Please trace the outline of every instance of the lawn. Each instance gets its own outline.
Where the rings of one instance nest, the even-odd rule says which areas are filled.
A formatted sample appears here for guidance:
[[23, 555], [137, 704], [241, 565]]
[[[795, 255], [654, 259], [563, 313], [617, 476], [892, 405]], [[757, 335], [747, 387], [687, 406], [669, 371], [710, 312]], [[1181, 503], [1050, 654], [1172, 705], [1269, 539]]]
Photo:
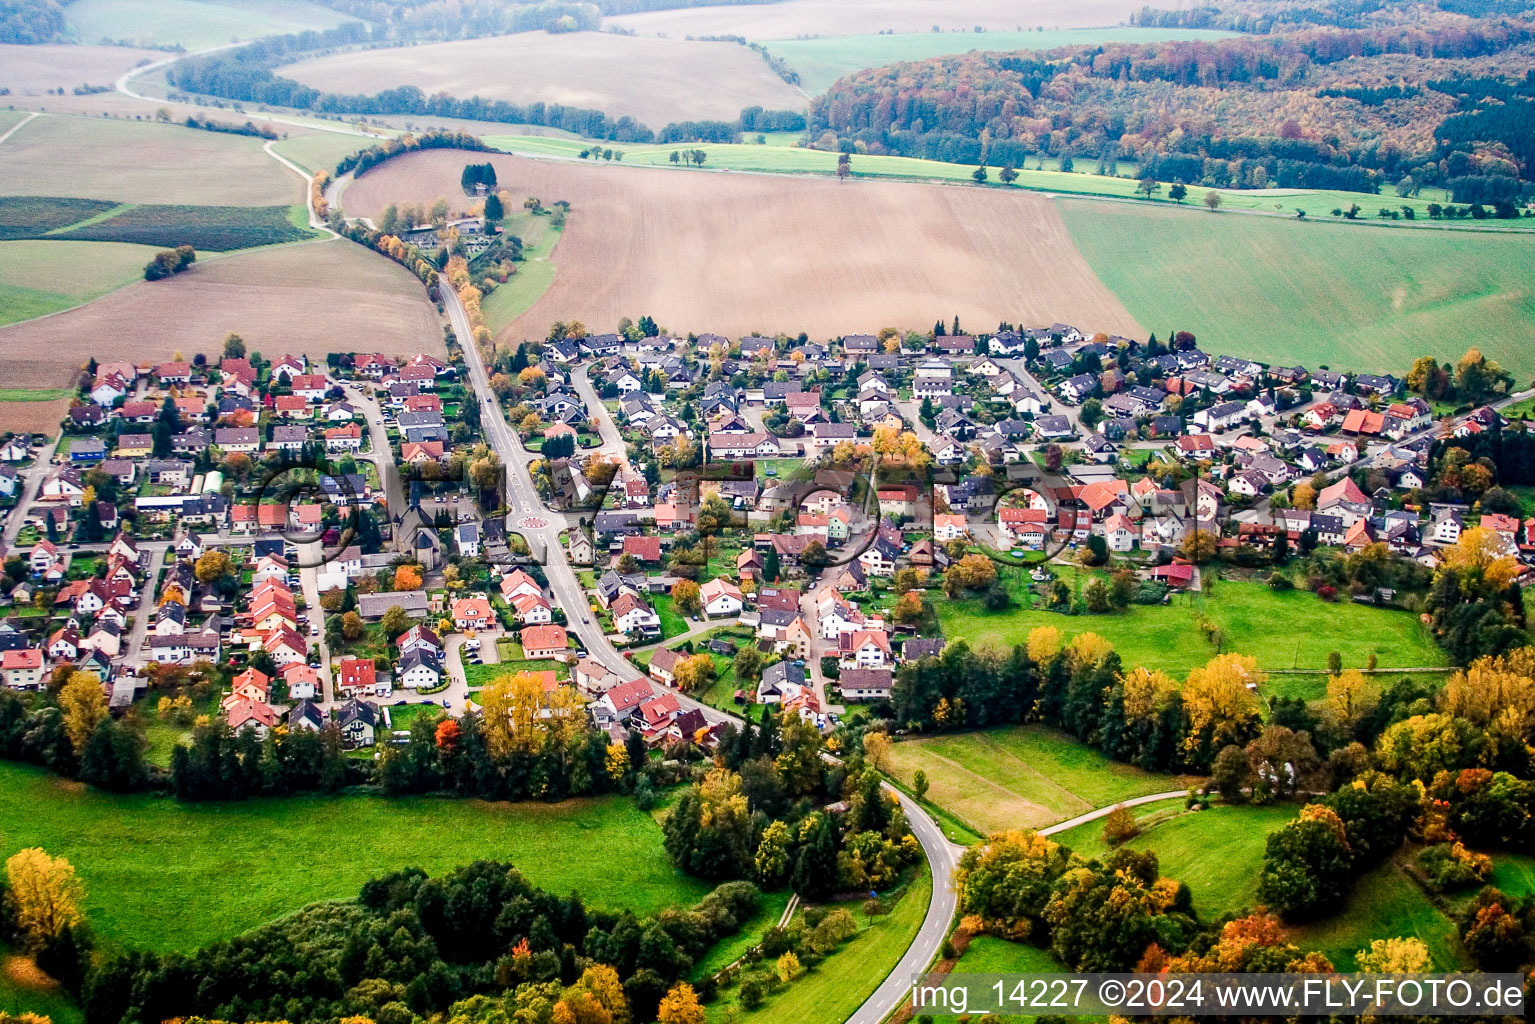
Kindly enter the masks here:
[[1415, 883], [1396, 864], [1388, 862], [1358, 880], [1352, 893], [1338, 913], [1326, 920], [1291, 929], [1292, 940], [1303, 950], [1321, 950], [1339, 971], [1353, 971], [1357, 952], [1368, 948], [1375, 938], [1417, 937], [1423, 940], [1440, 970], [1456, 970], [1463, 966], [1453, 923], [1431, 904]]
[[180, 46], [190, 50], [204, 49], [240, 39], [333, 28], [357, 18], [302, 0], [264, 0], [259, 5], [233, 0], [77, 0], [65, 9], [66, 29], [80, 43], [120, 43], [156, 47]]
[[992, 730], [905, 740], [892, 745], [890, 773], [908, 787], [916, 770], [925, 770], [931, 786], [926, 798], [981, 834], [1019, 827], [1043, 827], [1126, 798], [1184, 789], [1187, 783], [1177, 776], [1150, 773], [1115, 762], [1065, 735], [1041, 726], [1018, 726]]
[[652, 604], [660, 620], [663, 640], [669, 640], [686, 632], [690, 625], [688, 619], [674, 608], [672, 599], [669, 594], [652, 595]]
[[[1069, 232], [1096, 273], [1147, 330], [1187, 329], [1225, 353], [1330, 368], [1403, 373], [1417, 356], [1428, 354], [1453, 362], [1469, 345], [1460, 325], [1475, 321], [1479, 346], [1525, 382], [1535, 370], [1535, 349], [1517, 342], [1535, 327], [1535, 235], [1467, 231], [1411, 231], [1269, 217], [1213, 215], [1204, 210], [1066, 201], [1060, 204]], [[1311, 221], [1331, 221], [1316, 207]], [[1376, 197], [1355, 197], [1373, 209]]]
[[[30, 240], [0, 242], [0, 324], [11, 323], [71, 308], [141, 278], [144, 267], [158, 251], [156, 247], [126, 243]], [[2, 398], [7, 401], [28, 399]]]
[[836, 1021], [846, 1020], [888, 976], [915, 937], [926, 914], [932, 892], [932, 879], [924, 867], [888, 915], [869, 919], [857, 903], [846, 906], [862, 929], [821, 963], [752, 1011], [741, 1010], [735, 999], [738, 988], [729, 989], [706, 1008], [709, 1021], [721, 1022]]
[[464, 664], [466, 680], [471, 689], [478, 689], [488, 685], [498, 677], [524, 671], [532, 672], [554, 670], [559, 679], [568, 679], [568, 667], [564, 663], [550, 659], [503, 661], [497, 664]]
[[1119, 27], [1069, 30], [969, 33], [961, 32], [858, 35], [770, 41], [764, 45], [799, 73], [801, 87], [812, 97], [825, 92], [838, 78], [862, 69], [968, 51], [996, 51], [1045, 50], [1068, 46], [1083, 46], [1107, 42], [1149, 42], [1179, 39], [1220, 39], [1232, 34], [1218, 31], [1123, 26]]
[[[997, 612], [988, 611], [979, 598], [938, 602], [935, 607], [945, 636], [952, 640], [962, 637], [974, 644], [1006, 647], [1023, 642], [1033, 628], [1052, 625], [1068, 635], [1093, 631], [1112, 642], [1127, 667], [1142, 665], [1181, 674], [1224, 651], [1255, 655], [1263, 667], [1325, 670], [1329, 652], [1339, 650], [1347, 667], [1363, 667], [1373, 652], [1384, 669], [1445, 665], [1445, 657], [1410, 613], [1344, 602], [1331, 605], [1302, 590], [1276, 593], [1260, 582], [1218, 581], [1204, 594], [1175, 595], [1169, 606], [1133, 606], [1120, 613], [1068, 617], [1051, 611], [1015, 608]], [[1196, 625], [1196, 616], [1203, 611], [1223, 632], [1222, 652], [1207, 640]], [[1005, 582], [1012, 580], [1012, 570], [1005, 570]], [[1070, 571], [1063, 578], [1070, 585], [1073, 581]]]
[[[237, 933], [313, 901], [354, 897], [364, 880], [412, 865], [436, 874], [479, 858], [502, 858], [516, 863], [535, 884], [560, 892], [579, 890], [593, 905], [646, 912], [695, 901], [709, 886], [672, 869], [662, 848], [660, 830], [652, 818], [621, 797], [558, 803], [501, 804], [442, 798], [387, 798], [361, 795], [292, 797], [227, 804], [186, 805], [155, 795], [111, 796], [56, 778], [43, 770], [1, 763], [0, 857], [36, 845], [72, 861], [85, 887], [87, 918], [105, 943], [183, 951]], [[624, 864], [623, 873], [592, 872], [593, 863]]]
[[[1150, 822], [1141, 834], [1127, 842], [1132, 849], [1155, 851], [1163, 875], [1183, 881], [1189, 886], [1197, 913], [1206, 920], [1249, 909], [1257, 904], [1257, 884], [1268, 834], [1295, 818], [1298, 808], [1292, 804], [1278, 804], [1260, 807], [1218, 805], [1205, 811], [1176, 813], [1179, 804], [1171, 800], [1147, 812]], [[1094, 821], [1051, 837], [1088, 857], [1102, 856], [1109, 851], [1101, 837], [1102, 821]]]

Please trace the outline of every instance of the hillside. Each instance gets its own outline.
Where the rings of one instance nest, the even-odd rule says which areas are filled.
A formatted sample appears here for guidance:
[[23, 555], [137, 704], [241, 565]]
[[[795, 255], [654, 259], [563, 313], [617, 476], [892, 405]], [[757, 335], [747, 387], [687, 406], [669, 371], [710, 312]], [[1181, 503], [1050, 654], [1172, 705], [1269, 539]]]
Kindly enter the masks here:
[[903, 63], [846, 76], [811, 104], [810, 135], [822, 149], [850, 142], [860, 151], [1019, 166], [1044, 156], [1075, 161], [1132, 159], [1139, 175], [1216, 187], [1312, 187], [1374, 192], [1396, 185], [1409, 193], [1427, 186], [1447, 186], [1458, 203], [1520, 200], [1528, 195], [1535, 156], [1535, 74], [1527, 74], [1535, 47], [1535, 23], [1466, 20], [1432, 33], [1408, 24], [1358, 29], [1323, 27], [1278, 35], [1084, 46], [1037, 53], [978, 52]]

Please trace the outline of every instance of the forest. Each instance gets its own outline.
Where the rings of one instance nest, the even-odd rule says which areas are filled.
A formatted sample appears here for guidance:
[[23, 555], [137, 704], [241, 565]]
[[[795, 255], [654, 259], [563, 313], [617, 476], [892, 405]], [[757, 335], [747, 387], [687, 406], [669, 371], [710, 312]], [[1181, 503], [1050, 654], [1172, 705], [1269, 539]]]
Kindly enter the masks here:
[[1428, 185], [1448, 188], [1458, 202], [1516, 201], [1530, 194], [1535, 79], [1525, 77], [1535, 45], [1535, 23], [1459, 20], [1431, 31], [1414, 23], [1355, 29], [1319, 27], [1277, 35], [1245, 35], [1222, 40], [1101, 45], [1019, 54], [973, 52], [867, 70], [848, 76], [812, 103], [808, 129], [816, 147], [903, 155], [1000, 166], [1023, 166], [1030, 157], [1052, 156], [1066, 166], [1092, 158], [1107, 168], [1116, 160], [1134, 160], [1139, 176], [1216, 187], [1312, 187], [1377, 192], [1390, 185], [1409, 195]]

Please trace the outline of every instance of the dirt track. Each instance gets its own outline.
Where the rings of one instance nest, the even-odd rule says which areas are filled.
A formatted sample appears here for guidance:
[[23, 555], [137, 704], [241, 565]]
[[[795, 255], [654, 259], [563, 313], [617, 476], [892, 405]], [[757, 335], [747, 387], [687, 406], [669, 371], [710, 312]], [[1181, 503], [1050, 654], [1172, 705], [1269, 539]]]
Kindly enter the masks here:
[[[68, 386], [75, 370], [92, 356], [102, 361], [120, 355], [142, 362], [168, 360], [178, 350], [189, 358], [198, 351], [216, 355], [227, 332], [241, 333], [249, 348], [271, 358], [289, 351], [319, 358], [332, 351], [377, 351], [389, 355], [409, 355], [421, 351], [443, 354], [440, 321], [419, 283], [404, 270], [350, 242], [338, 240], [260, 250], [203, 263], [176, 279], [135, 284], [72, 311], [0, 329], [0, 365], [6, 368], [6, 386], [36, 388]], [[39, 419], [58, 422], [55, 403], [0, 403], [0, 429], [33, 428]]]
[[[1092, 272], [1073, 244], [1052, 202], [1032, 194], [970, 187], [721, 173], [534, 160], [495, 156], [500, 184], [518, 196], [571, 200], [573, 212], [554, 256], [556, 281], [533, 307], [502, 334], [511, 341], [544, 336], [553, 320], [579, 319], [592, 330], [611, 330], [619, 317], [649, 314], [674, 332], [808, 332], [813, 338], [872, 331], [882, 326], [925, 329], [959, 315], [964, 328], [993, 329], [1000, 320], [1028, 323], [1072, 322], [1089, 331], [1141, 333], [1141, 328]], [[454, 194], [467, 154], [440, 151], [408, 155], [350, 185], [342, 202], [349, 214], [376, 217], [389, 202], [429, 202], [437, 196]]]

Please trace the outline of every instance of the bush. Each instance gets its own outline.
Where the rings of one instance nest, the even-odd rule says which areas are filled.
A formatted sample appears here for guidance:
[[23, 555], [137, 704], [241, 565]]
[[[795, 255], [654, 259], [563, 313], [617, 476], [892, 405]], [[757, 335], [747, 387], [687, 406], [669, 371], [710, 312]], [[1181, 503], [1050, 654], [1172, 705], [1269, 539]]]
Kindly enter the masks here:
[[1448, 892], [1484, 883], [1492, 874], [1493, 864], [1490, 857], [1467, 850], [1460, 842], [1438, 844], [1425, 849], [1417, 856], [1416, 864], [1423, 873], [1428, 885], [1437, 892]]

